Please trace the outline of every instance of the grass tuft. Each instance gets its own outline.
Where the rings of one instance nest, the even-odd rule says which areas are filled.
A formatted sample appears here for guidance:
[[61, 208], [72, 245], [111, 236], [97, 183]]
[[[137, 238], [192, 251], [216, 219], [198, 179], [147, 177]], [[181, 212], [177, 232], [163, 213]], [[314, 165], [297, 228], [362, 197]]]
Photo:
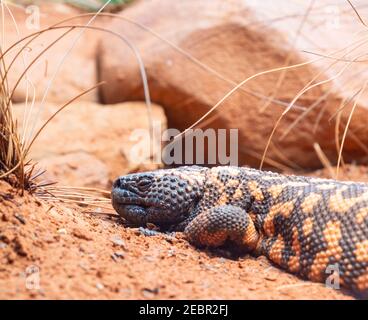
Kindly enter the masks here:
[[6, 66], [3, 58], [2, 51], [0, 48], [0, 80], [1, 78], [0, 87], [0, 179], [5, 179], [12, 185], [23, 190], [31, 186], [31, 183], [29, 179], [32, 175], [34, 166], [30, 163], [25, 163], [25, 157], [23, 145], [21, 143], [17, 125], [12, 113], [12, 104], [9, 98], [10, 94], [6, 77]]

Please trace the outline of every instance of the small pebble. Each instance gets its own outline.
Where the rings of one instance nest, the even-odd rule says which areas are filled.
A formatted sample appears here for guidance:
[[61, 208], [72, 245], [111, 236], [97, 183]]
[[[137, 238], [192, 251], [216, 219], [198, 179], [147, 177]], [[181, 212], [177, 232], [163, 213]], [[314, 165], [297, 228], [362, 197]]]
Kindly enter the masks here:
[[159, 288], [155, 288], [151, 289], [149, 288], [145, 288], [142, 290], [142, 294], [147, 298], [152, 298], [159, 293]]
[[138, 229], [140, 233], [141, 234], [145, 236], [155, 236], [161, 233], [158, 232], [158, 231], [145, 228], [141, 227]]
[[90, 259], [91, 258], [92, 260], [96, 260], [97, 258], [96, 254], [92, 253], [88, 253], [90, 254], [88, 255]]
[[113, 243], [114, 245], [119, 246], [125, 248], [126, 248], [126, 243], [125, 245], [124, 239], [123, 241], [119, 235], [115, 235], [110, 238], [110, 239]]
[[120, 258], [124, 258], [125, 254], [123, 251], [117, 251], [113, 253], [115, 254], [114, 255]]
[[87, 266], [88, 265], [82, 262], [81, 262], [78, 264], [79, 266], [80, 267], [84, 270], [86, 271], [89, 270], [89, 267]]
[[97, 282], [96, 287], [98, 290], [103, 290], [104, 289], [104, 285], [102, 283], [98, 283]]
[[47, 234], [43, 237], [43, 241], [47, 243], [52, 243], [56, 241], [55, 237], [51, 234]]
[[167, 256], [170, 257], [175, 256], [175, 250], [173, 249], [169, 249], [168, 252]]
[[187, 284], [191, 284], [195, 282], [194, 281], [189, 279], [187, 280], [182, 281]]
[[132, 290], [129, 288], [119, 288], [119, 293], [129, 296], [132, 294]]
[[276, 281], [277, 279], [278, 278], [274, 275], [266, 275], [265, 278], [266, 280], [271, 281]]
[[114, 261], [118, 261], [118, 259], [124, 259], [125, 253], [121, 251], [117, 251], [112, 254], [111, 255], [111, 256]]
[[14, 215], [16, 219], [22, 223], [22, 224], [26, 224], [26, 220], [25, 219], [21, 214], [15, 213]]
[[155, 261], [155, 258], [153, 256], [147, 255], [143, 257], [143, 259], [149, 262], [151, 262]]
[[155, 231], [159, 231], [159, 227], [152, 223], [147, 223], [146, 226], [147, 229]]
[[88, 240], [86, 241], [92, 240], [92, 236], [86, 232], [80, 229], [76, 228], [74, 228], [72, 234], [76, 237], [83, 240]]
[[164, 238], [168, 243], [172, 244], [179, 241], [178, 240], [176, 237], [176, 234], [173, 232], [167, 234], [166, 233]]
[[117, 263], [118, 259], [115, 255], [114, 252], [112, 255], [111, 253], [111, 258], [115, 261], [116, 261]]
[[67, 230], [63, 228], [59, 229], [56, 231], [60, 234], [65, 235], [67, 234]]

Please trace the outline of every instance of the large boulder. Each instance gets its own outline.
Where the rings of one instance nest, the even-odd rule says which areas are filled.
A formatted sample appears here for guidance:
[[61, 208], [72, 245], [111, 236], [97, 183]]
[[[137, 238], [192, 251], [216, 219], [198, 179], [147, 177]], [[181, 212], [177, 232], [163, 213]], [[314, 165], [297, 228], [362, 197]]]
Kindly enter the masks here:
[[[182, 130], [191, 125], [214, 105], [237, 83], [259, 72], [283, 66], [305, 62], [306, 58], [293, 47], [298, 25], [306, 11], [305, 5], [287, 18], [294, 21], [288, 32], [294, 31], [293, 37], [283, 29], [272, 28], [280, 18], [262, 20], [257, 13], [256, 2], [243, 0], [214, 0], [196, 1], [148, 0], [139, 2], [125, 10], [122, 15], [153, 30], [156, 35], [133, 24], [117, 19], [108, 27], [113, 31], [122, 33], [135, 45], [141, 54], [146, 67], [153, 101], [164, 107], [169, 127]], [[268, 138], [278, 118], [299, 91], [320, 72], [319, 81], [327, 78], [320, 64], [308, 64], [303, 67], [263, 75], [252, 80], [230, 97], [202, 124], [202, 128], [239, 128], [239, 164], [258, 166]], [[283, 117], [267, 155], [266, 164], [280, 168], [290, 167], [317, 168], [322, 166], [313, 146], [317, 142], [331, 163], [336, 163], [337, 156], [335, 136], [336, 118], [340, 121], [339, 141], [351, 110], [351, 104], [342, 108], [341, 117], [335, 117], [344, 100], [336, 91], [336, 84], [325, 83], [308, 91], [300, 97], [293, 108]], [[108, 83], [101, 88], [101, 97], [106, 104], [143, 98], [142, 81], [135, 57], [129, 49], [106, 36], [100, 43], [98, 60], [100, 78]], [[368, 113], [359, 102], [350, 125], [343, 153], [345, 160], [366, 161], [366, 145], [368, 141], [368, 128], [365, 124]], [[289, 134], [279, 139], [306, 108], [308, 112]], [[268, 105], [263, 97], [273, 95], [276, 100]], [[168, 45], [167, 41], [184, 50], [186, 54]], [[273, 4], [273, 9], [277, 10], [279, 2]], [[168, 41], [157, 38], [157, 34]], [[327, 58], [327, 65], [332, 62]], [[205, 67], [198, 64], [198, 59]], [[313, 107], [320, 97], [319, 103]]]
[[[138, 102], [125, 103], [108, 106], [89, 102], [75, 102], [60, 113], [49, 123], [36, 139], [30, 151], [30, 158], [38, 164], [38, 169], [47, 169], [46, 173], [42, 176], [42, 180], [58, 182], [62, 185], [107, 188], [116, 177], [123, 174], [140, 170], [150, 170], [157, 169], [160, 165], [157, 157], [151, 157], [159, 152], [161, 139], [154, 139], [154, 149], [150, 152], [149, 128], [146, 105]], [[38, 130], [61, 106], [54, 104], [47, 104], [40, 110], [38, 105], [35, 105], [32, 111], [23, 104], [15, 104], [13, 108], [19, 124], [23, 125], [21, 131], [26, 133], [26, 141], [30, 141], [30, 137], [34, 135]], [[166, 128], [166, 120], [162, 108], [153, 105], [152, 112], [152, 118], [155, 124], [155, 133]], [[29, 116], [29, 125], [24, 125], [24, 120]], [[26, 118], [23, 117], [27, 109]]]

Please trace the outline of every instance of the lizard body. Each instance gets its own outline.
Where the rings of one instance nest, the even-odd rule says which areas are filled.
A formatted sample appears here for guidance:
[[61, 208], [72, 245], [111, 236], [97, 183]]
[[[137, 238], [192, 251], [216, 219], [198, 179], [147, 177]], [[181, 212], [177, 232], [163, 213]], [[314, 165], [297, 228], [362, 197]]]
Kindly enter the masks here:
[[256, 255], [265, 255], [275, 264], [306, 279], [323, 283], [331, 273], [326, 272], [330, 266], [337, 266], [339, 274], [338, 280], [340, 285], [351, 290], [361, 297], [368, 297], [368, 184], [297, 176], [291, 176], [245, 168], [231, 167], [220, 167], [208, 168], [192, 166], [129, 175], [118, 178], [113, 185], [112, 196], [112, 203], [116, 211], [129, 222], [137, 225], [144, 226], [149, 223], [179, 231], [183, 231], [187, 239], [194, 245], [216, 247], [230, 241]]

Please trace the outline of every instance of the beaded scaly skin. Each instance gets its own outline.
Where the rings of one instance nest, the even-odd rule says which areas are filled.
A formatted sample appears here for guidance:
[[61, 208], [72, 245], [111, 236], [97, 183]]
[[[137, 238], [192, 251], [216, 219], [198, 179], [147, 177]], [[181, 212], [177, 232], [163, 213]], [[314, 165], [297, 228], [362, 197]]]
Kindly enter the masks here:
[[187, 239], [196, 246], [218, 247], [228, 241], [256, 255], [264, 255], [277, 265], [290, 272], [315, 282], [324, 282], [329, 275], [328, 266], [337, 266], [339, 273], [339, 284], [361, 297], [368, 297], [368, 184], [297, 176], [289, 176], [246, 168], [230, 167], [222, 167], [208, 168], [192, 166], [129, 175], [118, 178], [113, 185], [112, 196], [112, 203], [115, 209], [123, 218], [131, 223], [141, 226], [151, 223], [170, 230], [183, 231]]

